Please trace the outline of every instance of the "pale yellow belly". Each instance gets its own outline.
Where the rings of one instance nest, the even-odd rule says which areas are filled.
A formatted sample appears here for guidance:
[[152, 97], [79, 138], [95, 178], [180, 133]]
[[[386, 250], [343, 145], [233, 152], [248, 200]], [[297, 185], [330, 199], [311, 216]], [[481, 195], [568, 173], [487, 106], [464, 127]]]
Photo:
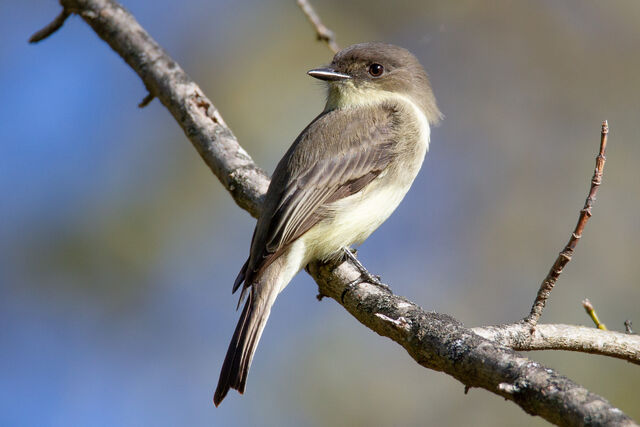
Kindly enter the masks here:
[[417, 140], [405, 154], [406, 158], [398, 164], [393, 164], [377, 178], [358, 193], [335, 202], [328, 208], [334, 213], [313, 227], [299, 238], [299, 243], [294, 251], [302, 267], [314, 259], [327, 259], [339, 252], [342, 248], [361, 243], [387, 219], [396, 209], [410, 188], [421, 167], [429, 145], [430, 131], [426, 118], [414, 104], [409, 102], [408, 106], [410, 111], [414, 112], [419, 131]]
[[318, 258], [323, 259], [329, 258], [343, 247], [361, 243], [390, 216], [397, 207], [409, 188], [398, 188], [397, 186], [383, 185], [385, 180], [373, 183], [375, 187], [338, 201], [332, 207], [334, 214], [331, 220], [326, 220], [319, 223], [302, 236], [310, 259]]

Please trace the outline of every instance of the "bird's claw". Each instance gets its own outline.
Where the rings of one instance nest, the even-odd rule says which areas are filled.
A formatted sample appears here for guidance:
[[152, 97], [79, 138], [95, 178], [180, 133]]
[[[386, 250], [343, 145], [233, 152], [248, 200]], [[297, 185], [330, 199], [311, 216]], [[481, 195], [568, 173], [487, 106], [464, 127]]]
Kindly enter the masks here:
[[347, 259], [351, 260], [359, 271], [360, 272], [360, 276], [346, 285], [341, 297], [341, 300], [344, 304], [344, 296], [358, 285], [362, 283], [370, 283], [382, 289], [388, 293], [392, 294], [390, 287], [380, 281], [380, 275], [374, 275], [369, 272], [355, 256], [355, 250], [348, 248], [343, 248]]

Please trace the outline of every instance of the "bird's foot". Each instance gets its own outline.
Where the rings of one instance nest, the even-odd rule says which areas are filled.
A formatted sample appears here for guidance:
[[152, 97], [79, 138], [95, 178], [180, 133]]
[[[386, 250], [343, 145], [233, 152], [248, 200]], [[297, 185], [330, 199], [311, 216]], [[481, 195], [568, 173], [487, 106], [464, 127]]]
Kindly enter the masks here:
[[347, 284], [341, 296], [342, 303], [344, 300], [344, 296], [349, 292], [362, 283], [370, 283], [382, 289], [388, 293], [392, 294], [390, 287], [380, 281], [380, 276], [374, 275], [369, 272], [355, 256], [355, 250], [345, 247], [343, 250], [346, 259], [352, 261], [360, 273], [360, 277]]

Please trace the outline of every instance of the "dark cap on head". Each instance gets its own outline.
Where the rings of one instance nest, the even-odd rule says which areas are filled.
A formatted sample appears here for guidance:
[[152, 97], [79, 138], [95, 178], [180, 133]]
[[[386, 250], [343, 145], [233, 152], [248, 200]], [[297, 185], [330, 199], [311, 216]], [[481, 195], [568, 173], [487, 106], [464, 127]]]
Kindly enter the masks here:
[[387, 91], [401, 94], [410, 97], [424, 112], [431, 125], [439, 122], [442, 116], [438, 108], [425, 71], [415, 56], [406, 49], [394, 45], [378, 42], [368, 42], [353, 45], [346, 48], [337, 53], [329, 66], [309, 71], [311, 76], [339, 85], [346, 83], [357, 89], [365, 90], [370, 89]]

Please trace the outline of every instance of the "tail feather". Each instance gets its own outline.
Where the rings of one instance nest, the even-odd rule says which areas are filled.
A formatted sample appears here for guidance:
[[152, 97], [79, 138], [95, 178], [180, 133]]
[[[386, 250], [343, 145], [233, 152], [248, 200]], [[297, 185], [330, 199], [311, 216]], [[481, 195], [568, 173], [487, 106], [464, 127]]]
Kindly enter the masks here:
[[248, 258], [247, 260], [242, 267], [239, 272], [234, 282], [233, 288], [232, 289], [232, 293], [235, 293], [240, 286], [245, 280], [247, 268], [248, 268], [249, 260]]
[[248, 293], [246, 301], [232, 339], [229, 345], [213, 400], [217, 407], [225, 397], [230, 389], [236, 389], [242, 394], [245, 389], [247, 378], [254, 354], [278, 293], [283, 289], [306, 262], [303, 242], [299, 239], [284, 253], [262, 271], [258, 279], [247, 273], [247, 263], [242, 269], [234, 286], [237, 290], [242, 281], [248, 279], [241, 292], [240, 301], [245, 293]]
[[265, 301], [257, 297], [253, 289], [249, 294], [228, 349], [222, 368], [217, 388], [214, 395], [214, 403], [217, 407], [225, 397], [230, 389], [236, 389], [241, 394], [245, 391], [246, 382], [251, 363], [261, 335], [269, 315], [272, 301]]

